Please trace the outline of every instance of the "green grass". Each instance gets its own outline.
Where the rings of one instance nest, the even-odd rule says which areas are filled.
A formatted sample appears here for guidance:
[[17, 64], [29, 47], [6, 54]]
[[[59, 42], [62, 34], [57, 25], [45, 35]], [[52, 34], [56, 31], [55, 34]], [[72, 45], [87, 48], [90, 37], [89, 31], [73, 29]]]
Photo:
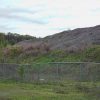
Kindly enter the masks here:
[[[0, 100], [100, 100], [97, 98], [99, 98], [97, 94], [99, 94], [100, 91], [96, 91], [95, 88], [100, 87], [100, 83], [93, 83], [89, 82], [79, 83], [74, 82], [74, 83], [67, 82], [56, 84], [45, 84], [47, 83], [43, 84], [37, 84], [33, 83], [35, 84], [15, 83], [7, 82], [3, 83], [5, 82], [0, 82]], [[95, 92], [90, 92], [93, 90]]]

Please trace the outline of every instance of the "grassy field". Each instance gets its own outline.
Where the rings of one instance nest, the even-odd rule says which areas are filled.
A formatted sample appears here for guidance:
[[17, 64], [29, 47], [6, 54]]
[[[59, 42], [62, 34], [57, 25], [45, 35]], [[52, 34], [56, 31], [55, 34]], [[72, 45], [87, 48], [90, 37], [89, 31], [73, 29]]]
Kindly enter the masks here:
[[35, 84], [37, 83], [32, 84], [26, 83], [27, 84], [23, 83], [6, 82], [0, 82], [0, 100], [100, 100], [99, 97], [100, 99], [100, 83], [84, 82], [78, 83], [80, 82], [64, 82], [55, 84], [55, 83]]

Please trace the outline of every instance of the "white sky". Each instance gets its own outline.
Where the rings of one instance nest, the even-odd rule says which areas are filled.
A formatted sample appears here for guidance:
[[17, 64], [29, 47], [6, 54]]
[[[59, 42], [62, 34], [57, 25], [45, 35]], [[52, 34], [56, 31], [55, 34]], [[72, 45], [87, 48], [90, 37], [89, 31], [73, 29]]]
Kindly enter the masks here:
[[0, 0], [0, 31], [3, 32], [11, 32], [23, 34], [27, 34], [39, 37], [42, 37], [56, 33], [69, 29], [72, 29], [82, 27], [88, 27], [98, 25], [100, 24], [100, 0]]

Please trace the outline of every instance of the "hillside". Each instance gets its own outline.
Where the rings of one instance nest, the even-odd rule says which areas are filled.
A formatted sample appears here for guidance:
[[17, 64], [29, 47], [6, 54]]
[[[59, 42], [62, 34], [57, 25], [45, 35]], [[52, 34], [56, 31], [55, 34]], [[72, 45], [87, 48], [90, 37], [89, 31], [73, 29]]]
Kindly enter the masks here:
[[39, 40], [40, 41], [33, 42], [29, 40], [30, 41], [26, 41], [20, 42], [16, 45], [20, 45], [23, 46], [24, 44], [24, 47], [28, 45], [34, 45], [32, 46], [37, 45], [38, 45], [46, 43], [48, 46], [49, 44], [50, 49], [53, 50], [59, 50], [57, 49], [64, 50], [72, 50], [72, 49], [74, 50], [83, 49], [87, 47], [91, 47], [89, 46], [93, 45], [97, 44], [95, 45], [100, 45], [100, 25], [97, 25], [99, 26], [84, 28], [78, 28], [73, 30], [65, 31], [64, 31], [60, 33], [54, 34], [56, 35], [48, 36], [46, 37]]
[[64, 50], [69, 49], [77, 49], [75, 50], [79, 49], [83, 49], [94, 44], [100, 44], [100, 26], [95, 26], [97, 27], [86, 28], [82, 28], [69, 31], [65, 31], [58, 34], [56, 34], [52, 36], [46, 38], [48, 42], [48, 44], [49, 42], [51, 46], [52, 44], [52, 49], [66, 49]]
[[17, 42], [13, 45], [9, 46], [7, 46], [4, 48], [3, 49], [2, 55], [0, 58], [3, 60], [0, 60], [1, 62], [14, 63], [25, 63], [42, 62], [58, 62], [75, 61], [87, 61], [100, 62], [100, 25], [97, 25], [99, 26], [84, 28], [80, 28], [72, 30], [66, 31], [49, 36], [48, 36], [44, 38], [36, 38], [32, 37], [28, 39], [25, 38], [25, 39], [19, 42]]

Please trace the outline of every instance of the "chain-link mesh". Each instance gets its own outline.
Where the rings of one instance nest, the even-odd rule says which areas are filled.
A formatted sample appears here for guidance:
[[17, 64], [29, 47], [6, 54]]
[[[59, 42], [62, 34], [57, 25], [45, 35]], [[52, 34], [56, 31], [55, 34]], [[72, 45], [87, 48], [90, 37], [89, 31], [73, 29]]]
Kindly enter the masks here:
[[75, 62], [71, 63], [73, 62], [67, 63], [68, 62], [64, 63], [57, 62], [53, 63], [35, 63], [30, 65], [28, 64], [24, 65], [20, 64], [0, 64], [0, 80], [12, 80], [24, 82], [50, 82], [48, 81], [52, 82], [65, 81], [90, 81], [88, 82], [93, 81], [93, 82], [97, 81], [100, 81], [100, 63], [86, 62]]

